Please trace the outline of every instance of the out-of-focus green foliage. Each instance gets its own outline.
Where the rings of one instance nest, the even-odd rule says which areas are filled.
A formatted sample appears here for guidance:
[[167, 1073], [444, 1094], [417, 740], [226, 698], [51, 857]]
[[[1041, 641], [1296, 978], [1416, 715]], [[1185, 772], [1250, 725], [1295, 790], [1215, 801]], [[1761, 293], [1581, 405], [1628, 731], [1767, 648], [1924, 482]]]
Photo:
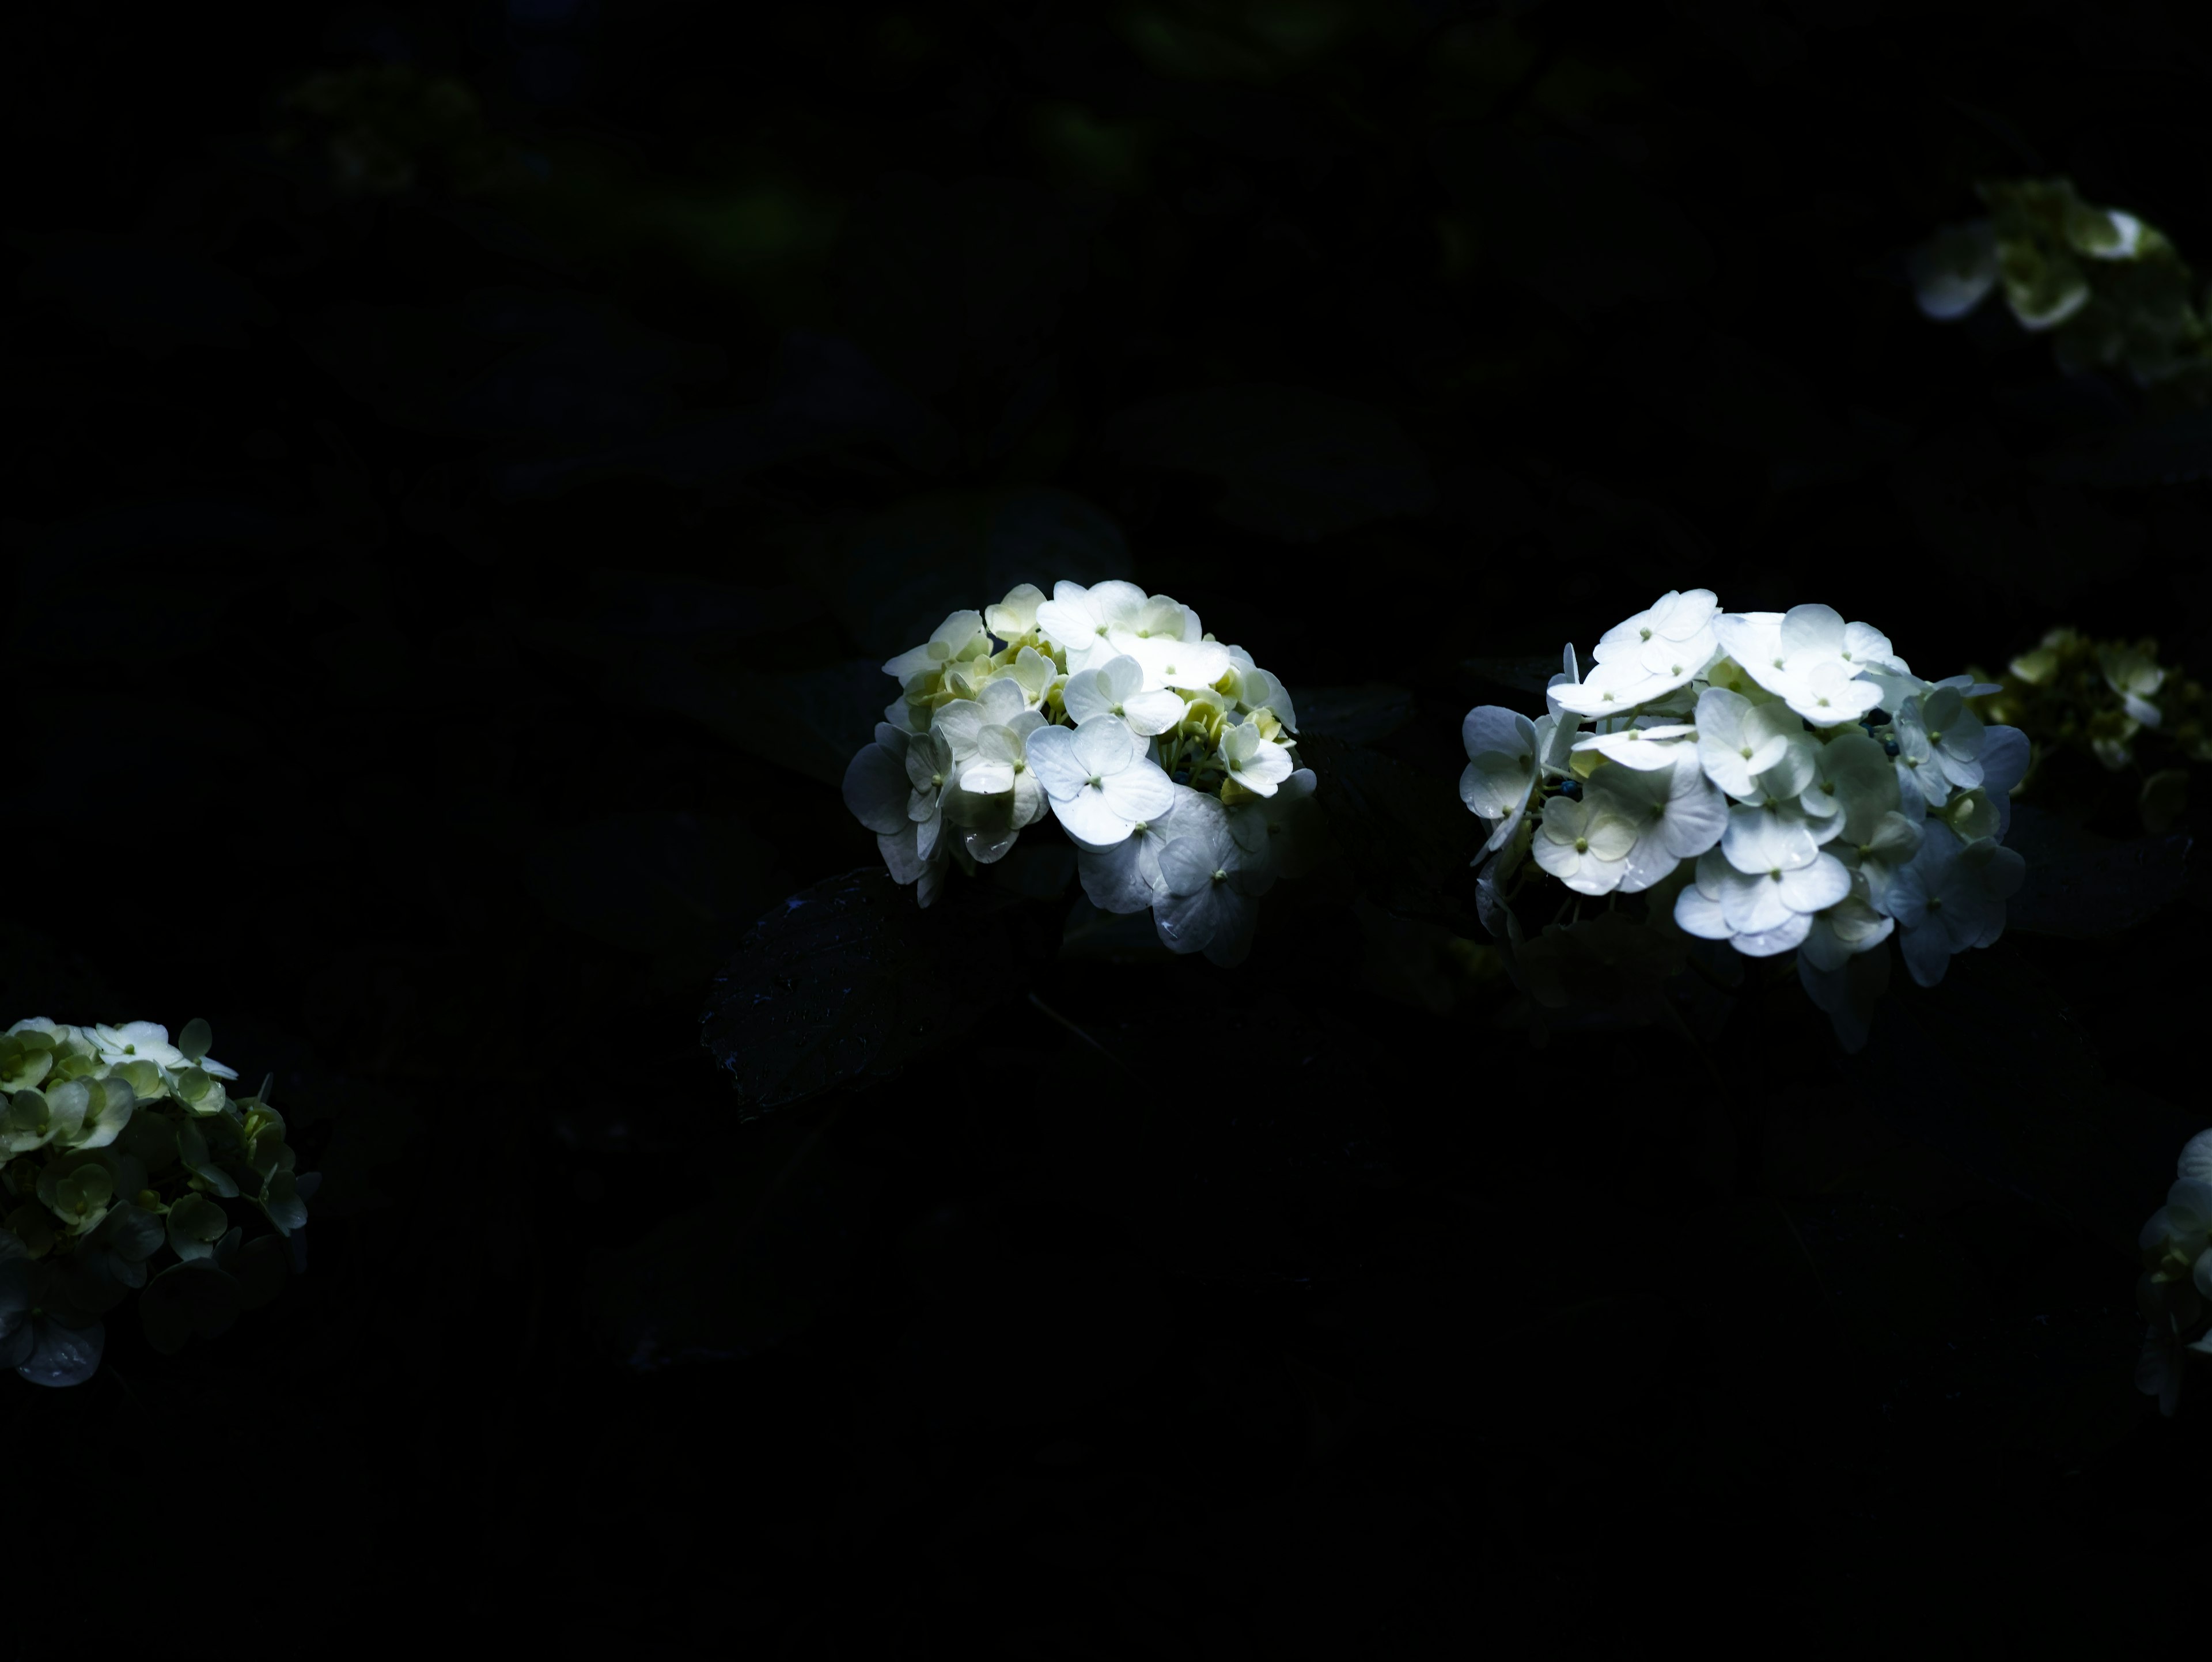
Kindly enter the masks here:
[[1914, 253], [1913, 273], [1922, 309], [1939, 320], [1963, 316], [1995, 288], [2023, 328], [2051, 333], [2056, 362], [2067, 374], [2124, 369], [2139, 387], [2173, 384], [2195, 400], [2212, 391], [2212, 338], [2190, 267], [2167, 236], [2131, 213], [2085, 204], [2068, 178], [1990, 181], [1976, 187], [1990, 212], [1986, 219], [1948, 228]]
[[432, 182], [464, 195], [489, 190], [513, 179], [520, 164], [515, 147], [488, 124], [475, 95], [463, 82], [398, 63], [316, 72], [295, 83], [280, 99], [275, 147], [281, 155], [316, 155], [328, 167], [331, 183], [341, 192], [390, 197]]
[[1984, 721], [2017, 726], [2030, 736], [2034, 758], [2015, 796], [2048, 796], [2050, 770], [2068, 757], [2093, 758], [2108, 776], [2125, 776], [2136, 783], [2137, 811], [2147, 831], [2163, 833], [2179, 824], [2186, 808], [2191, 764], [2212, 763], [2212, 730], [2208, 730], [2205, 688], [2174, 667], [2160, 664], [2154, 639], [2094, 641], [2069, 626], [2051, 629], [2035, 647], [2014, 657], [2000, 676], [1972, 670], [1978, 681], [1992, 681], [2001, 689], [1973, 702]]

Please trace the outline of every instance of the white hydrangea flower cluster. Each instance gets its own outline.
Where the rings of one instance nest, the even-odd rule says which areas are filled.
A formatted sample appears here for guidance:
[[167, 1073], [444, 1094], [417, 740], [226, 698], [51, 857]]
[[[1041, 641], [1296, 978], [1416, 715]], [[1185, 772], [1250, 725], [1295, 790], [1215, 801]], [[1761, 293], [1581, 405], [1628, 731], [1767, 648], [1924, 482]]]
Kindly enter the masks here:
[[1653, 892], [1683, 930], [1759, 957], [1793, 951], [1814, 999], [1832, 1009], [1847, 961], [1897, 934], [1914, 979], [1934, 985], [1954, 953], [1997, 940], [2025, 862], [2002, 843], [2029, 746], [2017, 728], [1984, 726], [1966, 701], [1988, 689], [1961, 675], [1930, 683], [1913, 674], [1881, 632], [1819, 604], [1775, 612], [1723, 613], [1712, 591], [1670, 592], [1603, 635], [1585, 673], [1570, 644], [1540, 719], [1489, 705], [1466, 715], [1462, 801], [1492, 828], [1481, 887], [1486, 919], [1495, 917], [1523, 855], [1580, 896]]
[[888, 868], [927, 906], [941, 890], [948, 862], [967, 870], [1005, 858], [1024, 830], [1051, 815], [1074, 843], [1085, 893], [1101, 910], [1127, 915], [1150, 909], [1161, 940], [1172, 949], [1233, 965], [1249, 949], [1259, 898], [1276, 877], [1273, 843], [1291, 805], [1311, 794], [1315, 776], [1296, 763], [1296, 717], [1287, 690], [1241, 648], [1219, 642], [1188, 606], [1120, 581], [1085, 587], [1061, 581], [1050, 597], [1025, 582], [988, 610], [954, 612], [927, 642], [884, 665], [902, 685], [872, 744], [854, 758], [842, 784], [847, 806], [877, 837]]
[[[242, 1236], [219, 1202], [249, 1200], [285, 1235], [304, 1224], [313, 1178], [295, 1177], [295, 1155], [267, 1095], [233, 1097], [226, 1087], [238, 1074], [206, 1054], [212, 1038], [205, 1021], [191, 1021], [173, 1044], [166, 1028], [149, 1022], [76, 1026], [39, 1017], [14, 1023], [0, 1038], [0, 1362], [42, 1384], [73, 1384], [97, 1361], [97, 1318], [149, 1281], [149, 1262], [166, 1245], [177, 1261], [157, 1281], [179, 1269], [219, 1274], [231, 1267]], [[163, 1297], [149, 1319], [149, 1336], [194, 1297]], [[194, 1282], [174, 1291], [196, 1296], [204, 1290]]]
[[2159, 1399], [2162, 1414], [2172, 1416], [2178, 1403], [2187, 1353], [2212, 1354], [2212, 1129], [2195, 1135], [2183, 1149], [2166, 1202], [2146, 1221], [2138, 1239], [2145, 1270], [2137, 1286], [2138, 1305], [2149, 1324], [2136, 1374], [2139, 1390]]

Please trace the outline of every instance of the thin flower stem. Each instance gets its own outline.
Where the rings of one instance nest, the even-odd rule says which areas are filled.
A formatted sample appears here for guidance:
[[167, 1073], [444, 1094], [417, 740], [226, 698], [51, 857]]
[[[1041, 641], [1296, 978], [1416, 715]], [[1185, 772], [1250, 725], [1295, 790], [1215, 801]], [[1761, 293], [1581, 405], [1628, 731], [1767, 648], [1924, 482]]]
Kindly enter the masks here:
[[1101, 1055], [1133, 1080], [1138, 1078], [1124, 1062], [1079, 1026], [1048, 1005], [1032, 990], [1027, 996], [1030, 1003], [1050, 1020], [1065, 1028]]

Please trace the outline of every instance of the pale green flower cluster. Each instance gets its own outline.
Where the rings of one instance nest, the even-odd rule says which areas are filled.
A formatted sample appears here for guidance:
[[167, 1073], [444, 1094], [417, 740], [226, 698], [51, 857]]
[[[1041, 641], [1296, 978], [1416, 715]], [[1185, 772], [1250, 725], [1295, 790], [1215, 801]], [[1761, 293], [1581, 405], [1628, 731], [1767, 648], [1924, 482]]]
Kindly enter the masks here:
[[2084, 204], [2066, 178], [1991, 182], [1977, 186], [1989, 216], [1946, 228], [1914, 252], [1911, 261], [1916, 298], [1925, 316], [1945, 320], [1964, 316], [1996, 289], [2024, 329], [2051, 333], [2057, 365], [2068, 374], [2121, 368], [2142, 387], [2190, 377], [2201, 392], [2212, 368], [2212, 332], [2195, 295], [2193, 274], [2166, 236], [2130, 213]]
[[192, 1020], [172, 1044], [167, 1029], [149, 1022], [82, 1027], [33, 1017], [0, 1032], [0, 1363], [45, 1384], [74, 1384], [98, 1366], [100, 1318], [138, 1288], [149, 1336], [163, 1351], [179, 1349], [193, 1331], [213, 1331], [244, 1305], [234, 1281], [244, 1233], [225, 1202], [251, 1203], [284, 1236], [305, 1224], [307, 1193], [265, 1082], [258, 1096], [233, 1096], [236, 1071], [210, 1057], [208, 1024]]

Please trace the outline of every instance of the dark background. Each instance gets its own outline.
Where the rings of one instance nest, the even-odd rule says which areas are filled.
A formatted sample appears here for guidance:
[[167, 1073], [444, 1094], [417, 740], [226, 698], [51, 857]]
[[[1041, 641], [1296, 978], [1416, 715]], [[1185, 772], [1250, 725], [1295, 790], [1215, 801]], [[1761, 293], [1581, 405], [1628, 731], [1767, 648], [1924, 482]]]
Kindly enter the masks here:
[[[2203, 1560], [2207, 1402], [2166, 1422], [2134, 1390], [2133, 1236], [2207, 1112], [2180, 1062], [2203, 1015], [2193, 900], [2106, 938], [2021, 932], [1887, 1004], [1852, 1059], [1794, 985], [1676, 989], [1703, 1044], [1617, 1011], [1543, 1017], [1516, 995], [1474, 917], [1457, 722], [1476, 702], [1541, 710], [1527, 668], [1674, 587], [1711, 586], [1732, 610], [1820, 600], [1883, 628], [1923, 674], [1999, 666], [2056, 623], [2159, 640], [2167, 662], [2206, 665], [2207, 429], [2127, 384], [2063, 379], [1999, 307], [1939, 327], [1912, 307], [1903, 253], [1992, 178], [2063, 173], [2212, 264], [2212, 37], [2193, 7], [1801, 3], [763, 6], [509, 0], [506, 7], [37, 9], [5, 24], [14, 294], [5, 326], [11, 746], [6, 1019], [211, 1020], [217, 1055], [275, 1092], [321, 1169], [305, 1277], [224, 1336], [161, 1359], [118, 1312], [102, 1374], [76, 1391], [12, 1397], [68, 1489], [173, 1515], [166, 1476], [252, 1519], [255, 1598], [403, 1612], [686, 1654], [1261, 1657], [1339, 1637], [1422, 1655], [1516, 1624], [1632, 1644], [1681, 1620], [2028, 1636], [2090, 1602], [2112, 1631], [2162, 1626]], [[833, 965], [902, 981], [823, 1016], [891, 1077], [806, 1093], [766, 1030], [736, 1072], [797, 1099], [758, 1112], [700, 1042], [702, 1011], [769, 985], [776, 941], [746, 931], [785, 895], [878, 863], [836, 782], [893, 687], [873, 666], [1018, 581], [1117, 574], [1178, 596], [1297, 696], [1337, 855], [1269, 898], [1245, 968], [1170, 959], [1006, 886], [918, 915], [902, 894]], [[2137, 833], [2119, 788], [2052, 808], [2099, 834]]]

